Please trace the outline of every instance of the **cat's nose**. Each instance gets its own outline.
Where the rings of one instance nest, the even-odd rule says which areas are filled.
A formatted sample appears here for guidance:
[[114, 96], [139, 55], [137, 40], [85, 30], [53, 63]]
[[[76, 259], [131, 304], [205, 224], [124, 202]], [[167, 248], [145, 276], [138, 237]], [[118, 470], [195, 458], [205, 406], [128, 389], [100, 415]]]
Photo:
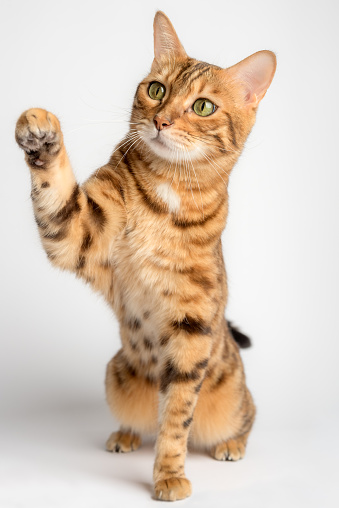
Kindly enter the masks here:
[[167, 119], [167, 118], [156, 115], [153, 120], [156, 127], [158, 131], [160, 131], [167, 127], [168, 127], [173, 124]]

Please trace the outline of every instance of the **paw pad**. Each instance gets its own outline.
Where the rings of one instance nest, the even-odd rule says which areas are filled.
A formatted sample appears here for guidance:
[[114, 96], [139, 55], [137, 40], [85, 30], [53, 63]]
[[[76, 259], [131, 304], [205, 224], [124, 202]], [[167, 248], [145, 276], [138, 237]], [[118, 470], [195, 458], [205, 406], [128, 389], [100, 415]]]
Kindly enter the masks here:
[[17, 123], [15, 135], [17, 143], [26, 152], [28, 161], [31, 165], [42, 166], [57, 154], [61, 148], [62, 140], [62, 135], [58, 119], [52, 114], [44, 110], [35, 108], [27, 111], [21, 115]]

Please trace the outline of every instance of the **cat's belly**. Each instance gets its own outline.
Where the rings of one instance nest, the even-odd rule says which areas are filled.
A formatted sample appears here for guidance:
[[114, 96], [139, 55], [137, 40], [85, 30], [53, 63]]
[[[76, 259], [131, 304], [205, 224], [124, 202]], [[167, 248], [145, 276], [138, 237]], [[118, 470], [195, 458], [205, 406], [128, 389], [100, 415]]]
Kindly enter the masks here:
[[127, 228], [117, 240], [113, 254], [114, 278], [114, 308], [121, 325], [129, 328], [131, 332], [137, 332], [148, 339], [161, 341], [162, 336], [168, 335], [174, 322], [180, 322], [188, 316], [208, 322], [212, 320], [218, 308], [224, 304], [225, 296], [222, 287], [226, 285], [223, 271], [222, 258], [218, 259], [214, 247], [204, 247], [204, 252], [190, 249], [190, 245], [181, 232], [168, 228], [170, 217], [162, 216], [151, 221], [141, 218], [135, 222], [133, 228]]
[[144, 256], [128, 253], [124, 249], [123, 256], [119, 255], [119, 259], [114, 263], [115, 267], [114, 274], [114, 291], [115, 299], [114, 306], [119, 318], [122, 310], [122, 316], [126, 321], [138, 323], [135, 328], [139, 328], [139, 322], [148, 334], [153, 333], [154, 328], [159, 327], [164, 320], [164, 316], [169, 312], [171, 307], [169, 299], [165, 299], [165, 294], [169, 294], [168, 287], [168, 275], [165, 270], [158, 267], [153, 264], [148, 256]]
[[120, 323], [120, 332], [124, 353], [128, 362], [137, 373], [151, 383], [157, 383], [161, 366], [160, 358], [161, 338], [171, 319], [171, 315], [174, 311], [172, 299], [165, 296], [168, 283], [168, 277], [167, 270], [156, 265], [151, 252], [132, 249], [130, 243], [122, 241], [114, 254], [114, 302], [113, 306]]

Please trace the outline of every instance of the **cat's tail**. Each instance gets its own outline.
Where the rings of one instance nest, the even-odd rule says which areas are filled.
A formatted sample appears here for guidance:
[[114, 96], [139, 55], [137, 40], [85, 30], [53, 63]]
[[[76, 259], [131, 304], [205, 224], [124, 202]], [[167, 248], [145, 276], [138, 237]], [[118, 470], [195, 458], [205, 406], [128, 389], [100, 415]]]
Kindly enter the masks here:
[[250, 338], [241, 332], [229, 321], [227, 321], [229, 329], [234, 339], [238, 344], [240, 348], [246, 348], [251, 347], [252, 344]]

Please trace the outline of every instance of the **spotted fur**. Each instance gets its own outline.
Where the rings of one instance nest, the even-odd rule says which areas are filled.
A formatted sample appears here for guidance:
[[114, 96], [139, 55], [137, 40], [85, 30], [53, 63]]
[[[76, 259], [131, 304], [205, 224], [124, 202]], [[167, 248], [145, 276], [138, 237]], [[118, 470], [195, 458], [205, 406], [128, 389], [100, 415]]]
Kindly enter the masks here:
[[[32, 203], [43, 246], [53, 265], [75, 273], [104, 295], [119, 320], [122, 346], [107, 366], [106, 387], [108, 405], [121, 424], [120, 431], [112, 434], [107, 443], [109, 451], [127, 452], [140, 447], [142, 434], [153, 433], [157, 435], [154, 480], [155, 498], [170, 500], [181, 499], [191, 494], [191, 485], [184, 472], [187, 442], [209, 448], [217, 460], [237, 460], [244, 455], [246, 441], [254, 420], [255, 407], [247, 387], [238, 345], [249, 345], [247, 338], [225, 320], [224, 314], [228, 293], [221, 243], [221, 234], [225, 226], [228, 209], [227, 185], [229, 176], [255, 120], [256, 109], [272, 80], [275, 68], [275, 56], [269, 52], [261, 52], [226, 70], [188, 57], [167, 17], [158, 11], [154, 23], [155, 57], [150, 74], [138, 85], [133, 104], [130, 132], [115, 150], [108, 163], [97, 171], [81, 187], [75, 180], [65, 148], [59, 121], [53, 114], [38, 108], [27, 110], [17, 121], [16, 140], [25, 153], [32, 178]], [[207, 98], [217, 105], [216, 111], [208, 117], [199, 117], [191, 107], [198, 97]], [[159, 101], [151, 99], [147, 90], [154, 80], [165, 85], [166, 95]]]

